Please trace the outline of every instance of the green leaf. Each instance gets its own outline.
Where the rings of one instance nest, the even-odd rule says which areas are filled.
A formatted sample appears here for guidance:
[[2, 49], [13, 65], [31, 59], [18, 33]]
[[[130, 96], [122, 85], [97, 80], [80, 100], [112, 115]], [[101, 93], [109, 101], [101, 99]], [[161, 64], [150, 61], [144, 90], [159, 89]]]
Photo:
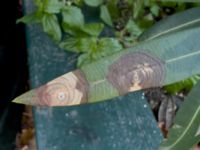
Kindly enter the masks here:
[[46, 4], [44, 6], [44, 12], [52, 14], [56, 13], [60, 13], [60, 11], [63, 6], [62, 7], [63, 4], [58, 0], [48, 0]]
[[[83, 89], [88, 89], [81, 91], [83, 95], [87, 95], [83, 102], [89, 103], [102, 101], [116, 97], [124, 94], [142, 89], [158, 87], [175, 83], [188, 78], [192, 76], [200, 73], [200, 41], [199, 43], [200, 35], [200, 27], [196, 27], [194, 28], [186, 28], [183, 30], [179, 30], [179, 32], [172, 32], [169, 34], [164, 34], [158, 38], [153, 38], [149, 40], [144, 41], [134, 46], [107, 56], [91, 63], [84, 65], [82, 65], [80, 69], [81, 73], [80, 78], [84, 80], [83, 82], [78, 80], [76, 82], [80, 83]], [[32, 96], [37, 91], [32, 91], [27, 93], [16, 99], [17, 102], [28, 104], [33, 104], [37, 105], [38, 95]], [[100, 52], [98, 48], [99, 47], [98, 40], [96, 45], [92, 45], [90, 49], [89, 56], [93, 59], [99, 58], [97, 52]], [[63, 75], [67, 78], [71, 78], [71, 74], [75, 72], [70, 72], [70, 73]], [[77, 99], [73, 98], [69, 100], [77, 102]], [[74, 95], [75, 98], [80, 95]], [[81, 104], [82, 100], [77, 104]], [[30, 93], [32, 97], [30, 99]], [[191, 26], [193, 25], [190, 21]], [[194, 24], [197, 22], [193, 22]]]
[[59, 42], [61, 39], [62, 35], [59, 23], [58, 24], [58, 20], [56, 16], [51, 14], [44, 14], [42, 20], [42, 24], [44, 32], [46, 32], [55, 42]]
[[84, 17], [80, 8], [73, 6], [67, 6], [63, 9], [62, 10], [62, 16], [63, 20], [62, 22], [62, 26], [65, 32], [67, 32], [71, 34], [75, 34], [77, 33], [76, 30], [78, 30], [78, 31], [82, 28], [84, 27]]
[[133, 37], [137, 37], [143, 33], [143, 29], [139, 28], [141, 27], [137, 25], [133, 20], [129, 20], [129, 21], [126, 26], [125, 28], [130, 34], [131, 32], [131, 36]]
[[113, 25], [113, 23], [108, 9], [106, 5], [102, 5], [100, 8], [100, 18], [108, 25], [112, 27]]
[[40, 12], [34, 12], [30, 14], [22, 17], [23, 18], [18, 19], [16, 23], [21, 23], [21, 22], [26, 24], [35, 23], [40, 23], [42, 19], [42, 13]]
[[97, 36], [95, 37], [99, 36], [102, 31], [104, 27], [105, 26], [101, 23], [89, 23], [91, 24], [86, 24], [80, 29], [89, 35], [93, 36]]
[[87, 5], [95, 7], [101, 5], [103, 2], [103, 0], [84, 0]]
[[142, 34], [139, 38], [140, 41], [149, 40], [160, 37], [161, 36], [172, 33], [176, 32], [189, 28], [195, 27], [200, 25], [200, 18], [199, 16], [200, 12], [200, 8], [198, 7], [194, 8], [193, 8], [180, 13], [178, 13], [169, 17], [166, 18], [157, 23], [143, 34]]
[[175, 94], [181, 92], [183, 90], [190, 91], [193, 87], [200, 79], [200, 75], [196, 75], [192, 77], [191, 77], [188, 79], [184, 80], [180, 82], [165, 86], [165, 90], [169, 93], [171, 94]]
[[97, 40], [98, 39], [89, 37], [85, 38], [81, 38], [75, 37], [77, 38], [68, 38], [64, 41], [60, 43], [60, 47], [63, 49], [68, 50], [66, 51], [79, 52], [77, 53], [84, 52], [89, 52], [96, 47], [97, 41]]
[[[88, 64], [101, 59], [107, 56], [112, 55], [112, 54], [121, 50], [122, 50], [122, 45], [116, 39], [112, 38], [102, 38], [95, 42], [88, 42], [89, 46], [90, 44], [90, 49], [88, 50], [88, 54], [82, 54], [85, 55], [79, 58], [81, 59], [78, 59], [78, 67], [80, 67], [84, 65]], [[87, 56], [89, 57], [86, 57]]]
[[[60, 47], [66, 50], [74, 52], [83, 53], [84, 53], [83, 56], [78, 59], [78, 65], [79, 67], [83, 65], [84, 64], [93, 62], [107, 56], [119, 51], [122, 49], [122, 45], [119, 43], [117, 39], [111, 38], [102, 38], [98, 39], [93, 37], [94, 38], [89, 37], [91, 38], [68, 38], [63, 42], [61, 42]], [[86, 53], [88, 54], [85, 54]], [[89, 57], [86, 57], [87, 56]]]
[[143, 13], [144, 9], [143, 10], [144, 5], [144, 1], [142, 0], [136, 0], [134, 3], [133, 11], [133, 15], [134, 19], [136, 19]]
[[155, 16], [158, 16], [159, 14], [160, 9], [159, 5], [155, 4], [153, 5], [152, 5], [150, 9], [151, 13]]
[[43, 0], [34, 0], [34, 4], [41, 9], [42, 9], [43, 5]]
[[200, 141], [200, 93], [200, 81], [193, 89], [184, 102], [178, 112], [176, 116], [174, 124], [172, 128], [170, 129], [168, 138], [165, 140], [163, 142], [158, 149], [159, 150], [188, 150], [190, 149], [196, 144]]
[[161, 0], [159, 1], [166, 2], [200, 2], [200, 0]]

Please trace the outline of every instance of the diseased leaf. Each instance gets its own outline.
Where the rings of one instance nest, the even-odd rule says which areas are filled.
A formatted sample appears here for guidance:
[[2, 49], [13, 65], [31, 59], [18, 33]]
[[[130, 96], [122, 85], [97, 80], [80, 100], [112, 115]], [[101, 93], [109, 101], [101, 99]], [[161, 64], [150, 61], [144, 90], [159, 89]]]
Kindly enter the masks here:
[[42, 20], [42, 24], [44, 32], [45, 32], [50, 36], [51, 36], [54, 41], [59, 42], [61, 39], [62, 35], [61, 30], [59, 25], [58, 20], [56, 16], [51, 14], [44, 14]]
[[[200, 27], [193, 28], [186, 28], [177, 32], [172, 32], [169, 34], [164, 34], [158, 38], [154, 38], [142, 42], [137, 45], [111, 55], [109, 55], [94, 62], [82, 66], [77, 70], [66, 74], [61, 77], [56, 79], [37, 89], [31, 91], [15, 99], [15, 102], [35, 105], [48, 105], [52, 106], [61, 105], [65, 105], [65, 106], [96, 102], [105, 100], [119, 96], [131, 92], [152, 87], [159, 87], [177, 82], [183, 80], [200, 73], [200, 41], [199, 43], [200, 35]], [[54, 97], [59, 94], [59, 90], [54, 93], [50, 93], [48, 100], [52, 103], [46, 103], [45, 98], [39, 95], [45, 95], [49, 92], [44, 89], [54, 88], [53, 86], [57, 81], [62, 82], [62, 86], [64, 81], [66, 85], [70, 85], [70, 92], [65, 91], [66, 96], [64, 101], [58, 101], [60, 100]], [[90, 50], [89, 55], [91, 59], [98, 59], [102, 54], [99, 47], [100, 40], [93, 42], [96, 44], [91, 44], [89, 50]], [[189, 19], [191, 26], [197, 22], [191, 23]], [[39, 97], [42, 100], [38, 101]], [[103, 53], [104, 56], [107, 55]]]
[[169, 17], [166, 18], [157, 23], [153, 26], [147, 31], [139, 37], [139, 39], [140, 41], [149, 40], [160, 37], [161, 36], [172, 33], [180, 31], [188, 28], [197, 27], [200, 25], [200, 16], [199, 18], [200, 11], [200, 7], [195, 7], [197, 8], [193, 8], [180, 13], [178, 13]]
[[103, 0], [84, 0], [87, 5], [95, 7], [98, 6], [103, 3]]
[[165, 140], [163, 142], [158, 149], [159, 150], [188, 150], [190, 149], [196, 144], [200, 141], [199, 126], [200, 128], [200, 91], [200, 81], [192, 90], [191, 92], [186, 99], [177, 113], [174, 124], [171, 129], [170, 129], [168, 138]]
[[100, 18], [108, 25], [112, 27], [113, 25], [113, 23], [108, 9], [107, 6], [103, 5], [100, 7]]

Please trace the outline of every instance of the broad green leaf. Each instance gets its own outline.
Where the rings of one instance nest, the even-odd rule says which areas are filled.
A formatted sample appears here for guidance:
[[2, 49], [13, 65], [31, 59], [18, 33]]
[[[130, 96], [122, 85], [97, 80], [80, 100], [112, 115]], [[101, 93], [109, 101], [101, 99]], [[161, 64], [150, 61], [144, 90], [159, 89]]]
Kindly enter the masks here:
[[79, 53], [82, 52], [87, 52], [91, 51], [92, 48], [93, 50], [95, 46], [96, 48], [97, 40], [98, 39], [89, 37], [83, 38], [79, 38], [75, 37], [77, 38], [68, 38], [62, 42], [61, 41], [60, 46], [63, 50], [64, 49], [68, 51], [77, 52]]
[[71, 34], [74, 34], [74, 30], [78, 30], [79, 31], [84, 25], [84, 17], [80, 8], [73, 6], [67, 6], [63, 9], [62, 10], [62, 16], [63, 20], [62, 22], [62, 26], [65, 32], [67, 32]]
[[103, 0], [84, 0], [87, 5], [95, 7], [98, 6], [103, 3]]
[[42, 24], [44, 32], [46, 32], [49, 36], [53, 37], [52, 38], [55, 42], [59, 42], [61, 39], [62, 35], [59, 23], [58, 24], [58, 20], [56, 16], [51, 14], [44, 14], [42, 20]]
[[112, 27], [113, 25], [113, 23], [108, 9], [106, 5], [102, 5], [100, 8], [100, 18], [108, 25]]
[[[99, 38], [101, 39], [93, 38], [69, 38], [60, 44], [60, 47], [64, 49], [69, 51], [83, 53], [79, 58], [78, 61], [78, 65], [79, 67], [83, 65], [84, 64], [90, 63], [95, 61], [112, 54], [122, 49], [122, 45], [119, 43], [117, 39], [111, 38]], [[88, 54], [85, 54], [86, 53]]]
[[196, 75], [190, 78], [177, 83], [172, 84], [165, 87], [165, 89], [168, 93], [173, 94], [179, 93], [180, 92], [184, 90], [186, 90], [188, 92], [192, 89], [195, 84], [200, 80], [200, 75]]
[[200, 0], [161, 0], [159, 1], [168, 2], [200, 2]]
[[18, 22], [16, 23], [20, 23], [21, 22], [26, 24], [35, 23], [40, 23], [42, 20], [43, 13], [41, 12], [34, 12], [28, 15], [24, 16], [16, 21]]
[[196, 144], [200, 141], [200, 93], [200, 81], [193, 89], [184, 102], [177, 113], [174, 124], [171, 129], [170, 129], [168, 138], [163, 141], [163, 142], [158, 149], [159, 150], [189, 150]]
[[99, 36], [102, 31], [104, 27], [104, 25], [100, 23], [88, 23], [90, 24], [85, 24], [81, 29], [81, 30], [89, 35], [93, 36], [97, 36], [95, 37]]
[[49, 0], [45, 3], [44, 8], [44, 12], [52, 14], [56, 13], [60, 13], [60, 11], [63, 6], [63, 4], [58, 0]]
[[151, 13], [155, 16], [158, 16], [159, 14], [160, 9], [159, 5], [155, 4], [151, 6], [150, 9]]
[[160, 37], [161, 36], [171, 33], [177, 32], [185, 29], [195, 27], [200, 25], [200, 16], [199, 18], [200, 11], [200, 7], [195, 7], [197, 8], [193, 8], [180, 13], [178, 13], [169, 17], [166, 18], [157, 23], [147, 31], [139, 37], [139, 39], [140, 41], [149, 40]]
[[125, 28], [130, 34], [131, 32], [131, 36], [133, 37], [137, 37], [142, 34], [143, 30], [144, 29], [141, 29], [139, 25], [136, 24], [133, 20], [129, 20], [129, 21], [126, 26]]

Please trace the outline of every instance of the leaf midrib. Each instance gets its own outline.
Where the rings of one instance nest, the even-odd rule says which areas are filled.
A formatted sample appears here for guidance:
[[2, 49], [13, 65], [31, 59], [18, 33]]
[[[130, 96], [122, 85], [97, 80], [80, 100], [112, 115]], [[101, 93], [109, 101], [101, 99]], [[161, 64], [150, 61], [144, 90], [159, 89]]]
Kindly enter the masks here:
[[[189, 57], [193, 56], [197, 54], [200, 54], [200, 50], [196, 51], [195, 52], [184, 55], [174, 58], [170, 59], [165, 61], [165, 63], [171, 63], [175, 61], [176, 61]], [[94, 81], [95, 82], [91, 82], [92, 87], [93, 86], [104, 82], [107, 82], [106, 78], [103, 79]], [[137, 68], [137, 70], [139, 69], [141, 68]]]
[[196, 115], [197, 117], [199, 110], [200, 112], [200, 105], [197, 109], [197, 110], [194, 114], [190, 122], [186, 128], [186, 130], [184, 130], [184, 131], [181, 135], [175, 142], [176, 143], [174, 143], [170, 146], [164, 148], [168, 148], [169, 150], [173, 149], [171, 148], [174, 147], [180, 140], [181, 142], [182, 137], [184, 137], [188, 130], [189, 130], [193, 123], [196, 118]]
[[171, 28], [165, 31], [155, 35], [143, 41], [148, 41], [163, 35], [173, 31], [180, 28], [180, 29], [190, 25], [192, 24], [200, 21], [200, 18], [194, 20], [193, 21], [182, 24], [173, 28]]

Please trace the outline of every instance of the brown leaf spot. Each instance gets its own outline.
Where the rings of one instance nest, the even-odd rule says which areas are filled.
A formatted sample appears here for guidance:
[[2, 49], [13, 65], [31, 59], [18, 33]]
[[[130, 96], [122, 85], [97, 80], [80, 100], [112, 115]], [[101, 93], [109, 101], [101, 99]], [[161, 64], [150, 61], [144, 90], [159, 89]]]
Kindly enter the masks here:
[[85, 78], [83, 73], [79, 70], [76, 70], [76, 71], [68, 73], [46, 84], [45, 85], [38, 88], [35, 93], [36, 93], [35, 102], [36, 100], [37, 105], [46, 106], [60, 106], [75, 105], [88, 102], [87, 101], [88, 88], [88, 84]]
[[122, 56], [111, 65], [110, 65], [108, 70], [107, 79], [119, 92], [122, 95], [130, 91], [135, 91], [141, 89], [153, 87], [157, 87], [162, 86], [162, 83], [165, 77], [164, 62], [143, 52], [132, 52]]

